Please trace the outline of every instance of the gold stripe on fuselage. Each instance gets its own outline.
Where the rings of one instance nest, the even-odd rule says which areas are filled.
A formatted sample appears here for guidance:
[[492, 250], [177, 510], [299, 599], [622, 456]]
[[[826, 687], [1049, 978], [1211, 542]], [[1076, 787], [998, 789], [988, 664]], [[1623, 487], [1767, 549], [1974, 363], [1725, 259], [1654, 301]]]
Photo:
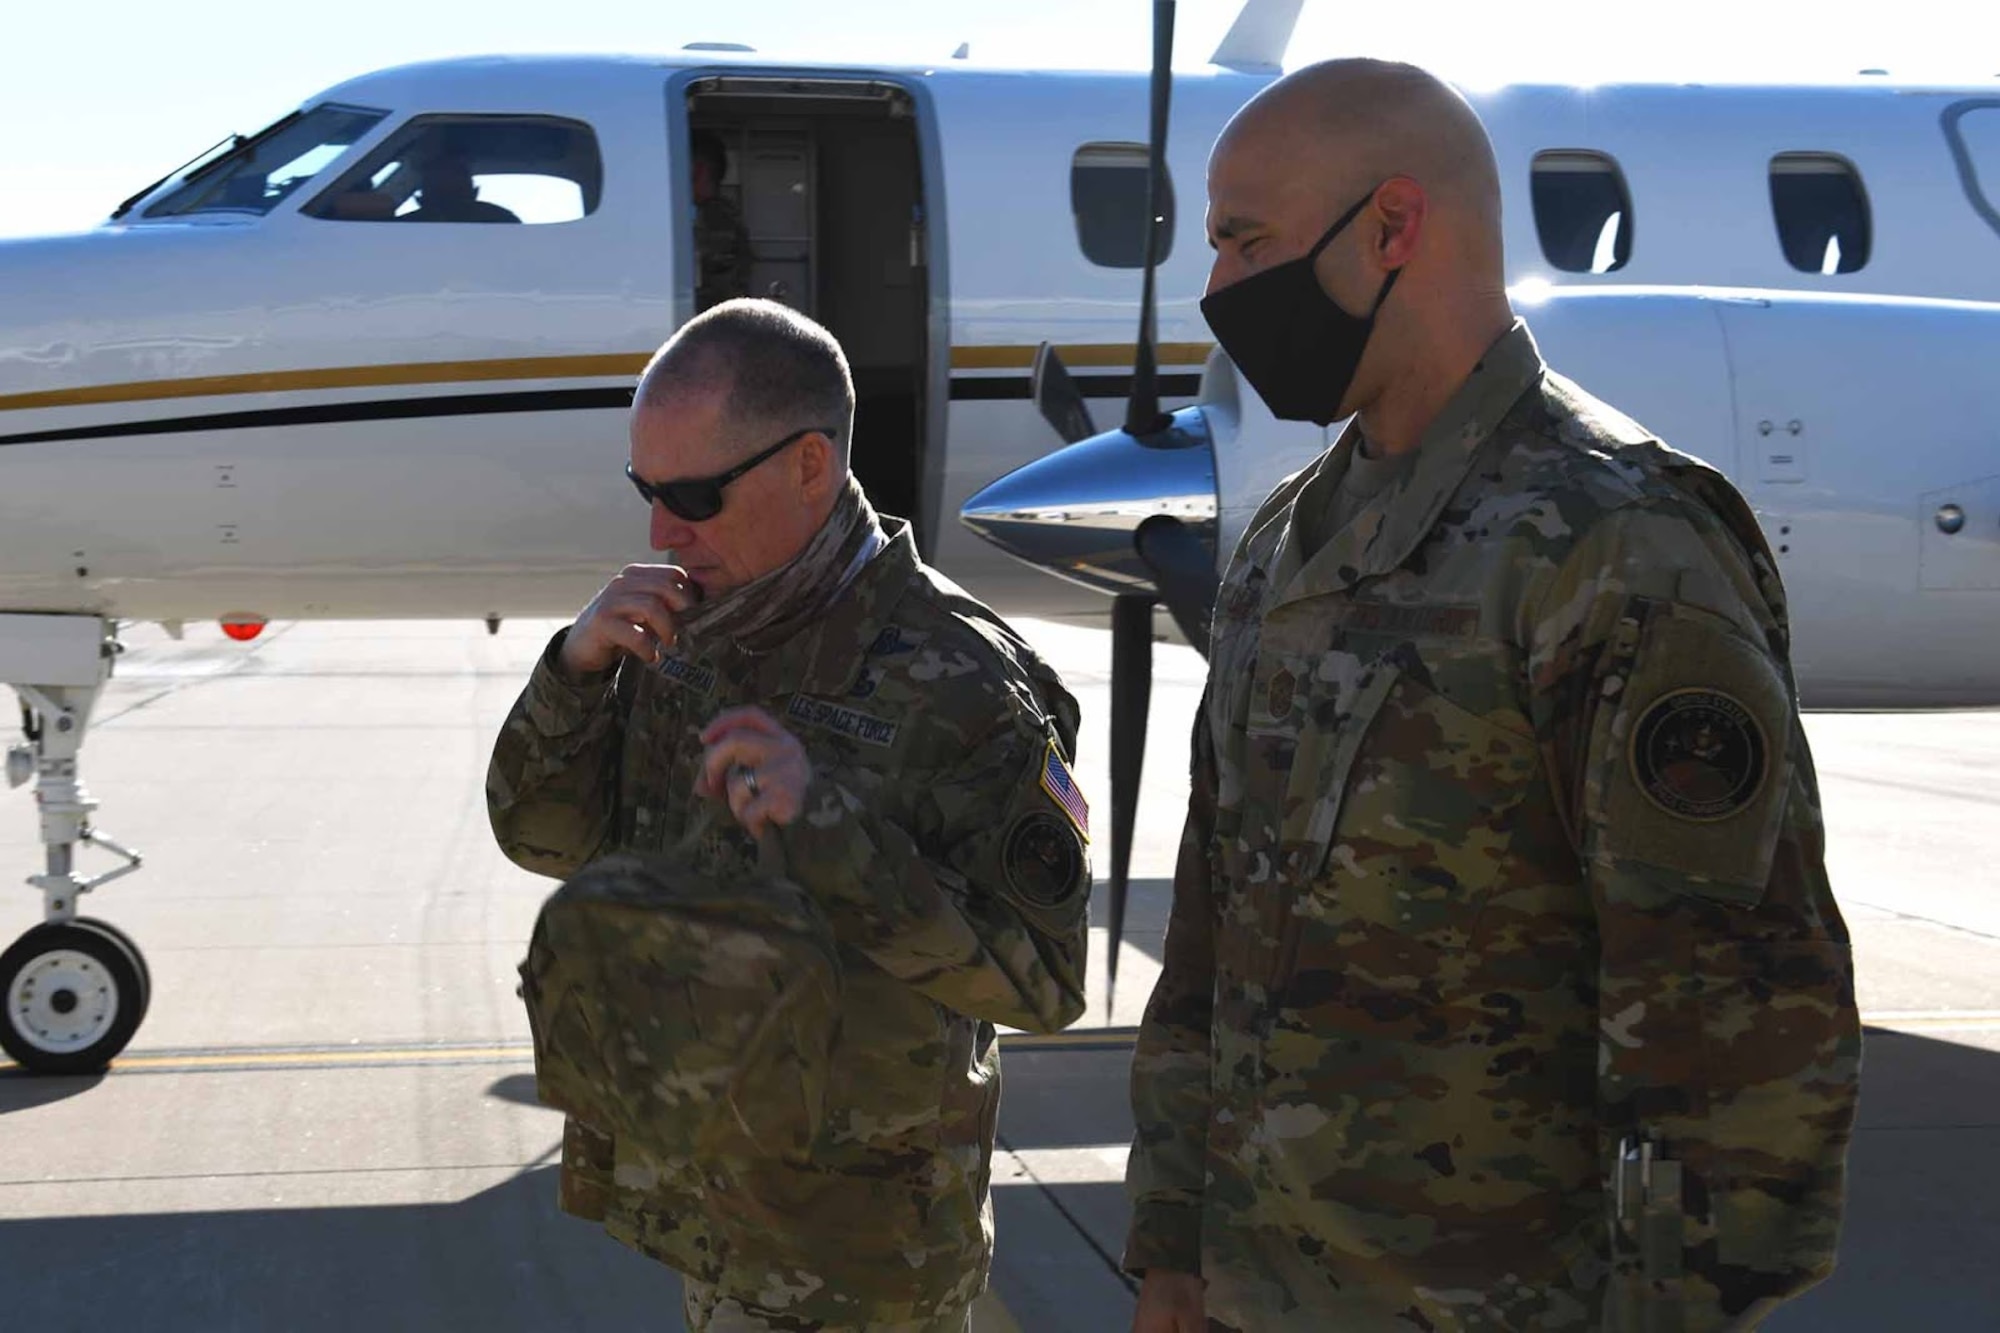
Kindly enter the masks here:
[[[1027, 370], [1032, 367], [1037, 348], [1033, 346], [953, 346], [950, 367], [955, 370]], [[1066, 367], [1129, 370], [1133, 365], [1135, 350], [1132, 344], [1083, 344], [1060, 346], [1056, 349]], [[1156, 361], [1162, 367], [1202, 365], [1213, 345], [1200, 343], [1163, 343], [1157, 347]]]
[[597, 355], [415, 363], [329, 368], [142, 381], [0, 396], [0, 411], [308, 390], [484, 382], [527, 379], [588, 378], [637, 375], [651, 354], [605, 354]]
[[[480, 383], [496, 381], [636, 377], [648, 362], [651, 353], [610, 353], [589, 355], [388, 364], [150, 380], [5, 395], [0, 395], [0, 411], [8, 411], [314, 390]], [[953, 370], [1028, 370], [1034, 362], [1034, 346], [953, 346], [950, 363]], [[1057, 348], [1068, 367], [1130, 369], [1135, 351], [1129, 344], [1084, 344]], [[1158, 348], [1161, 366], [1199, 366], [1210, 350], [1207, 344], [1169, 343]]]

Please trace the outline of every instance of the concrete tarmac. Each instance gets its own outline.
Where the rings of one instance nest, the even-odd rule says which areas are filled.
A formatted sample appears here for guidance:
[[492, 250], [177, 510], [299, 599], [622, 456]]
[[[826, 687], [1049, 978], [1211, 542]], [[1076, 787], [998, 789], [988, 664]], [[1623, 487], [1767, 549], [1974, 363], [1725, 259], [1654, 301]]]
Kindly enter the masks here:
[[[195, 625], [182, 643], [140, 627], [100, 708], [83, 764], [106, 833], [147, 853], [147, 868], [85, 904], [135, 937], [154, 970], [153, 1008], [131, 1049], [105, 1077], [51, 1081], [0, 1070], [0, 1328], [49, 1330], [678, 1329], [675, 1279], [553, 1209], [557, 1116], [533, 1104], [525, 1019], [512, 988], [530, 922], [550, 884], [501, 859], [486, 827], [480, 783], [493, 735], [553, 625], [428, 623], [281, 624], [247, 647]], [[1765, 1325], [1772, 1330], [2000, 1329], [2000, 948], [2000, 713], [1812, 716], [1808, 722], [1830, 815], [1829, 862], [1856, 941], [1870, 1043], [1851, 1209], [1837, 1276]], [[975, 1315], [981, 1332], [1104, 1333], [1129, 1322], [1130, 1286], [1114, 1269], [1123, 1234], [1128, 1039], [1157, 971], [1202, 663], [1189, 649], [1159, 645], [1135, 866], [1134, 897], [1115, 1004], [1104, 1003], [1104, 932], [1093, 933], [1091, 1015], [1061, 1039], [1008, 1038], [995, 1196], [1000, 1238], [993, 1293]], [[1087, 719], [1078, 774], [1104, 827], [1108, 638], [1101, 630], [1023, 622], [1080, 696]], [[18, 880], [41, 865], [31, 800], [0, 797], [0, 880]], [[0, 944], [38, 920], [38, 898], [25, 888], [0, 898]]]

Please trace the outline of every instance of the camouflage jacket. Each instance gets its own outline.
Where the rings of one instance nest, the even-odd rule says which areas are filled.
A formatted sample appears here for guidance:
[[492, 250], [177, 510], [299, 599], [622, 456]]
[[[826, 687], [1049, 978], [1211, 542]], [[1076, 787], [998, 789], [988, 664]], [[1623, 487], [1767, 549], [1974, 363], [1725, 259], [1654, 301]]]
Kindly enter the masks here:
[[729, 299], [748, 296], [753, 256], [747, 229], [740, 211], [731, 200], [719, 194], [696, 206], [694, 231], [698, 312]]
[[602, 1217], [612, 1235], [744, 1303], [804, 1319], [842, 1323], [919, 1318], [965, 1306], [984, 1286], [993, 1241], [988, 1180], [1000, 1084], [993, 1023], [1053, 1031], [1082, 1013], [1089, 867], [1080, 830], [1043, 785], [1073, 751], [1078, 709], [1053, 672], [996, 616], [919, 561], [906, 524], [884, 520], [891, 537], [806, 633], [759, 657], [727, 644], [702, 657], [669, 656], [659, 669], [628, 662], [603, 684], [575, 687], [552, 667], [560, 635], [533, 674], [498, 740], [488, 776], [489, 813], [502, 850], [524, 868], [562, 878], [604, 852], [687, 855], [714, 876], [756, 873], [761, 851], [720, 804], [694, 795], [704, 723], [727, 707], [759, 704], [805, 742], [815, 773], [802, 816], [774, 839], [788, 876], [812, 895], [838, 941], [844, 999], [822, 1124], [806, 1164], [657, 1160], [574, 1121], [565, 1129], [565, 1208]]
[[1247, 531], [1221, 587], [1163, 969], [1134, 1059], [1133, 1223], [1125, 1264], [1203, 1273], [1218, 1327], [1273, 1333], [1312, 1329], [1699, 1330], [1748, 1326], [1832, 1269], [1860, 1056], [1849, 942], [1825, 876], [1819, 795], [1790, 680], [1784, 590], [1750, 511], [1727, 481], [1549, 372], [1520, 324], [1493, 346], [1396, 479], [1314, 554], [1299, 550], [1294, 509], [1329, 502], [1355, 446], [1354, 432], [1273, 495]]

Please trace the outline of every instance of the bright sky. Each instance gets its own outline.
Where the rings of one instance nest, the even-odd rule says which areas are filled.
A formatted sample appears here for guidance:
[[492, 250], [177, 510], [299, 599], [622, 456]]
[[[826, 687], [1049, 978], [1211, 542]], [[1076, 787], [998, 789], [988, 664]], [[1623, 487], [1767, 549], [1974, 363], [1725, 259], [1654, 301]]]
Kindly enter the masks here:
[[[978, 65], [1142, 67], [1149, 57], [1151, 2], [1135, 0], [740, 0], [725, 6], [673, 0], [484, 0], [478, 5], [417, 0], [353, 0], [308, 11], [257, 0], [85, 0], [38, 4], [0, 0], [0, 237], [77, 228], [97, 223], [125, 196], [230, 132], [251, 132], [329, 85], [382, 66], [451, 55], [548, 51], [669, 51], [689, 41], [741, 41], [772, 55], [899, 62], [942, 61], [967, 40]], [[1450, 76], [1485, 85], [1518, 78], [1601, 83], [1616, 78], [1767, 80], [1843, 78], [1871, 66], [1904, 78], [2000, 85], [2000, 4], [1955, 0], [1905, 0], [1868, 7], [1766, 0], [1413, 0], [1385, 5], [1354, 0], [1307, 0], [1290, 63], [1344, 53], [1415, 59]], [[1175, 63], [1189, 69], [1205, 62], [1239, 8], [1238, 0], [1181, 0]]]

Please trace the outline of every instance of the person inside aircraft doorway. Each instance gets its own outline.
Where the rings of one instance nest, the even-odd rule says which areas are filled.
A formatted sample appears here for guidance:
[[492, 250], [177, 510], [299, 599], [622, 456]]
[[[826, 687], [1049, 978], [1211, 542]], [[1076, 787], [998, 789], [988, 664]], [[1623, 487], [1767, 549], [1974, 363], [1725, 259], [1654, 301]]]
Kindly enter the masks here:
[[1499, 174], [1485, 128], [1455, 89], [1409, 65], [1347, 59], [1299, 69], [1263, 90], [1229, 122], [1210, 159], [1208, 231], [1217, 253], [1202, 310], [1224, 353], [1279, 419], [1347, 425], [1332, 446], [1275, 491], [1248, 524], [1220, 586], [1163, 967], [1136, 1041], [1127, 1269], [1145, 1274], [1134, 1333], [1386, 1333], [1390, 1330], [1748, 1330], [1833, 1270], [1857, 1095], [1861, 1043], [1849, 936], [1827, 880], [1824, 820], [1791, 672], [1786, 591], [1750, 507], [1719, 471], [1674, 450], [1548, 367], [1505, 291]]
[[486, 787], [493, 829], [506, 856], [530, 871], [566, 879], [539, 917], [523, 974], [542, 1100], [565, 1112], [561, 1206], [685, 1275], [687, 1324], [698, 1333], [857, 1329], [963, 1333], [989, 1272], [994, 1228], [988, 1189], [1000, 1083], [995, 1023], [1051, 1032], [1084, 1011], [1088, 816], [1071, 774], [1079, 709], [1059, 678], [1007, 624], [921, 562], [906, 521], [878, 517], [848, 468], [855, 395], [844, 353], [824, 328], [775, 301], [736, 300], [694, 317], [655, 356], [634, 394], [628, 475], [650, 509], [651, 543], [674, 562], [627, 566], [547, 648], [495, 744]]
[[691, 191], [695, 206], [693, 234], [697, 277], [697, 313], [729, 299], [748, 296], [751, 277], [752, 254], [750, 237], [739, 207], [720, 190], [727, 173], [728, 153], [720, 136], [710, 130], [696, 130], [690, 137]]

